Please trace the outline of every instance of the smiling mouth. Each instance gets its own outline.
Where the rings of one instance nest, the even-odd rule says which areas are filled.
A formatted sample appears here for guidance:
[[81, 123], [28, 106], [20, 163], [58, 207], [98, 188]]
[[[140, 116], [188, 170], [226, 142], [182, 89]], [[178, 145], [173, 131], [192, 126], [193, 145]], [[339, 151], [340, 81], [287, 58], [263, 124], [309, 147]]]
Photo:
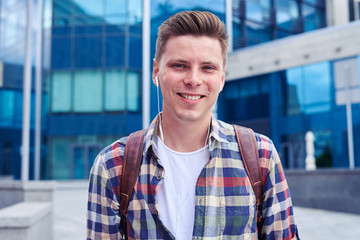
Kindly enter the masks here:
[[193, 100], [200, 100], [198, 99], [205, 97], [202, 95], [190, 95], [186, 94], [178, 93], [178, 95], [186, 99]]

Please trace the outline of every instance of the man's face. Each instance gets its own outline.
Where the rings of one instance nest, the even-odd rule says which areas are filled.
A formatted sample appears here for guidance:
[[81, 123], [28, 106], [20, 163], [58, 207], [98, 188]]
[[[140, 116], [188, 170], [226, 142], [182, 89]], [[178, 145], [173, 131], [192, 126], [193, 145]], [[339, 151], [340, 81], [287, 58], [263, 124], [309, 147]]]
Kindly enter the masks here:
[[170, 38], [165, 46], [165, 50], [161, 58], [160, 62], [154, 62], [153, 79], [155, 84], [155, 77], [157, 76], [160, 84], [163, 98], [163, 115], [173, 121], [192, 121], [209, 119], [211, 115], [211, 108], [215, 103], [219, 93], [222, 89], [225, 79], [225, 69], [224, 67], [221, 48], [219, 40], [205, 36], [184, 35]]

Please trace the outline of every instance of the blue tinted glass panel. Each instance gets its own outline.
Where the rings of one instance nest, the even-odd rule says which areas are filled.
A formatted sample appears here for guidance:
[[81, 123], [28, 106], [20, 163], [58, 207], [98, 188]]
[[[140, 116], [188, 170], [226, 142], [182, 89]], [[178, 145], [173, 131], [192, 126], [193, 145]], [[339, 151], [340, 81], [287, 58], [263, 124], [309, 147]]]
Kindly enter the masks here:
[[77, 35], [88, 35], [101, 34], [102, 32], [102, 22], [100, 22], [96, 21], [83, 23], [82, 20], [84, 19], [77, 18], [72, 22], [74, 26], [75, 25], [74, 29], [74, 33]]
[[306, 112], [309, 113], [329, 111], [330, 109], [331, 92], [330, 89], [330, 67], [328, 62], [320, 63], [307, 66], [304, 67], [304, 77], [303, 81], [305, 82], [305, 87], [304, 92], [305, 96]]
[[52, 77], [51, 90], [51, 111], [54, 112], [67, 112], [71, 111], [71, 100], [72, 102], [71, 93], [71, 73], [69, 72], [54, 72]]
[[278, 29], [276, 32], [276, 38], [279, 39], [287, 37], [293, 35], [293, 34], [287, 31], [282, 31]]
[[66, 17], [57, 17], [52, 19], [52, 25], [55, 27], [69, 27], [71, 23], [71, 19]]
[[128, 1], [128, 10], [129, 24], [134, 24], [141, 23], [142, 21], [142, 0], [130, 0], [132, 1]]
[[142, 67], [142, 38], [140, 37], [130, 37], [129, 40], [129, 66], [130, 68], [141, 69]]
[[70, 152], [69, 154], [70, 145], [69, 140], [61, 139], [52, 139], [54, 140], [50, 140], [50, 162], [49, 166], [51, 166], [51, 178], [54, 179], [66, 179], [70, 178]]
[[75, 17], [71, 18], [70, 25], [80, 25], [89, 26], [96, 25], [94, 26], [102, 25], [104, 21], [103, 20], [103, 19], [99, 17], [86, 16], [83, 16], [79, 17]]
[[246, 7], [246, 18], [261, 22], [261, 21], [270, 19], [270, 0], [248, 0], [245, 5]]
[[[171, 0], [167, 1], [151, 1], [151, 16], [161, 16], [161, 21], [163, 21], [172, 15], [179, 11], [186, 10], [200, 10], [204, 11], [205, 10], [210, 11], [219, 17], [220, 20], [225, 21], [225, 0], [210, 0], [204, 1], [184, 0], [180, 1], [176, 0]], [[156, 19], [159, 20], [159, 18]]]
[[314, 4], [317, 4], [323, 6], [325, 4], [325, 0], [303, 0], [303, 2]]
[[75, 67], [77, 68], [90, 67], [100, 67], [102, 66], [101, 62], [102, 58], [102, 44], [101, 37], [77, 37], [79, 38], [75, 38], [75, 47], [74, 51], [75, 57]]
[[258, 24], [253, 22], [247, 21], [246, 22], [246, 27], [247, 39], [248, 45], [252, 45], [257, 44], [262, 42], [266, 42], [271, 40], [271, 32], [269, 26], [262, 24]]
[[118, 71], [114, 70], [112, 71], [107, 71], [105, 74], [105, 106], [104, 106], [106, 111], [124, 111], [126, 106], [126, 76], [125, 71]]
[[303, 72], [301, 67], [297, 67], [299, 68], [293, 68], [286, 71], [287, 85], [287, 98], [285, 101], [287, 104], [287, 114], [289, 115], [293, 115], [300, 114], [303, 109], [304, 101], [304, 97], [303, 95], [304, 91], [302, 82], [303, 76]]
[[239, 84], [240, 84], [240, 89], [239, 96], [241, 97], [245, 97], [257, 95], [259, 92], [259, 85], [257, 80], [255, 79], [244, 79], [246, 80], [241, 80]]
[[71, 2], [66, 1], [62, 0], [52, 0], [53, 4], [53, 9], [52, 11], [53, 17], [64, 16], [70, 16], [72, 13], [72, 6]]
[[[110, 29], [106, 31], [111, 32], [122, 32], [124, 31], [126, 22], [127, 22], [126, 15], [110, 15], [112, 16], [107, 16], [104, 18], [106, 25], [107, 23], [106, 28]], [[118, 30], [114, 29], [113, 31], [112, 28], [112, 27], [119, 28]]]
[[15, 110], [15, 92], [10, 90], [0, 90], [0, 126], [3, 127], [9, 127], [13, 126], [14, 122]]
[[121, 14], [124, 15], [126, 14], [126, 2], [131, 2], [133, 1], [119, 0], [106, 0], [105, 3], [105, 15], [117, 15]]
[[102, 100], [103, 90], [102, 85], [103, 87], [102, 80], [102, 72], [98, 71], [82, 71], [80, 72], [75, 72], [74, 77], [74, 100], [73, 104], [75, 112], [98, 112], [102, 111], [102, 107], [103, 105]]
[[65, 36], [69, 36], [71, 33], [71, 29], [72, 31], [71, 27], [67, 26], [61, 27], [63, 26], [54, 26], [52, 29], [52, 35], [55, 36], [60, 36], [64, 37]]
[[296, 1], [288, 0], [276, 0], [275, 7], [276, 5], [276, 21], [278, 26], [282, 28], [290, 30], [297, 31], [299, 30], [299, 5]]
[[72, 0], [73, 2], [73, 15], [77, 15], [96, 16], [102, 16], [104, 13], [104, 7], [103, 5], [104, 1], [99, 1], [101, 0], [96, 1], [82, 0]]
[[303, 9], [304, 25], [305, 31], [309, 31], [325, 27], [326, 26], [325, 17], [325, 12], [323, 9], [315, 8], [314, 7], [303, 4]]
[[129, 72], [127, 76], [127, 81], [128, 79], [127, 86], [127, 107], [129, 111], [138, 111], [139, 109], [139, 74], [137, 73]]
[[243, 39], [244, 35], [242, 25], [242, 20], [238, 17], [233, 16], [233, 30], [232, 28], [233, 34], [233, 49], [235, 50], [241, 47], [245, 46], [245, 43]]
[[108, 36], [106, 39], [106, 47], [105, 58], [106, 66], [110, 67], [117, 66], [125, 66], [125, 37], [123, 36]]
[[129, 32], [133, 34], [141, 35], [142, 33], [142, 24], [132, 24], [134, 25], [129, 25]]
[[85, 167], [85, 149], [82, 147], [74, 147], [73, 152], [73, 169], [74, 179], [81, 179], [85, 178], [85, 171], [84, 173]]
[[19, 91], [16, 91], [15, 94], [15, 126], [19, 127], [23, 125], [22, 124], [23, 118], [22, 119], [23, 113], [23, 93]]
[[52, 68], [59, 69], [66, 68], [70, 68], [72, 59], [71, 52], [71, 39], [69, 38], [53, 38], [52, 41], [52, 53], [51, 62]]

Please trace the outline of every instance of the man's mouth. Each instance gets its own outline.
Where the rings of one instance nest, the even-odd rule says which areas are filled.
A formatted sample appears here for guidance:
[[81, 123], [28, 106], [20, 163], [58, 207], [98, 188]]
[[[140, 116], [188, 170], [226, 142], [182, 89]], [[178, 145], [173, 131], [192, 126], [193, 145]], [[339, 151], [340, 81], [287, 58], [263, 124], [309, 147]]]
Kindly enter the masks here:
[[201, 98], [205, 96], [201, 95], [190, 95], [186, 94], [178, 93], [178, 95], [186, 99], [192, 100], [196, 101], [194, 100], [199, 100]]

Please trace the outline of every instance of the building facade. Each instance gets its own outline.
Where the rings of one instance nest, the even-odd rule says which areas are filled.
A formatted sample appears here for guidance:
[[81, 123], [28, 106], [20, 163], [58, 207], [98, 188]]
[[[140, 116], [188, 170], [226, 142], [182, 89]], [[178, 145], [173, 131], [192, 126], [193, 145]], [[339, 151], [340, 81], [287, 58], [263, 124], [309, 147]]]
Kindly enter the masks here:
[[[351, 0], [339, 5], [339, 0], [230, 0], [177, 1], [169, 0], [104, 0], [96, 1], [74, 0], [44, 0], [42, 38], [42, 110], [40, 179], [86, 179], [96, 154], [104, 147], [117, 139], [143, 127], [145, 109], [149, 112], [149, 120], [157, 114], [156, 88], [143, 83], [151, 80], [148, 76], [151, 68], [144, 73], [144, 63], [152, 65], [158, 26], [171, 15], [181, 10], [205, 10], [213, 12], [226, 24], [230, 39], [230, 52], [225, 86], [217, 105], [219, 119], [249, 126], [273, 139], [281, 155], [285, 168], [305, 168], [304, 134], [311, 129], [315, 134], [316, 157], [319, 167], [349, 167], [346, 110], [346, 86], [342, 85], [344, 76], [352, 76], [351, 89], [356, 97], [359, 80], [359, 50], [355, 43], [360, 41], [354, 31], [359, 31], [359, 1]], [[0, 175], [11, 175], [15, 178], [20, 178], [23, 80], [23, 69], [25, 48], [26, 0], [0, 1]], [[34, 178], [35, 91], [33, 79], [31, 94], [30, 153], [30, 178]], [[360, 117], [359, 104], [355, 96], [351, 101], [354, 147], [360, 144]], [[360, 165], [360, 158], [355, 156], [355, 167]], [[39, 1], [34, 1], [34, 17], [38, 14], [35, 9]], [[146, 90], [150, 93], [148, 100], [143, 97]], [[150, 53], [146, 56], [144, 46], [148, 46]], [[344, 72], [344, 63], [350, 69]], [[37, 56], [33, 53], [34, 63]]]

